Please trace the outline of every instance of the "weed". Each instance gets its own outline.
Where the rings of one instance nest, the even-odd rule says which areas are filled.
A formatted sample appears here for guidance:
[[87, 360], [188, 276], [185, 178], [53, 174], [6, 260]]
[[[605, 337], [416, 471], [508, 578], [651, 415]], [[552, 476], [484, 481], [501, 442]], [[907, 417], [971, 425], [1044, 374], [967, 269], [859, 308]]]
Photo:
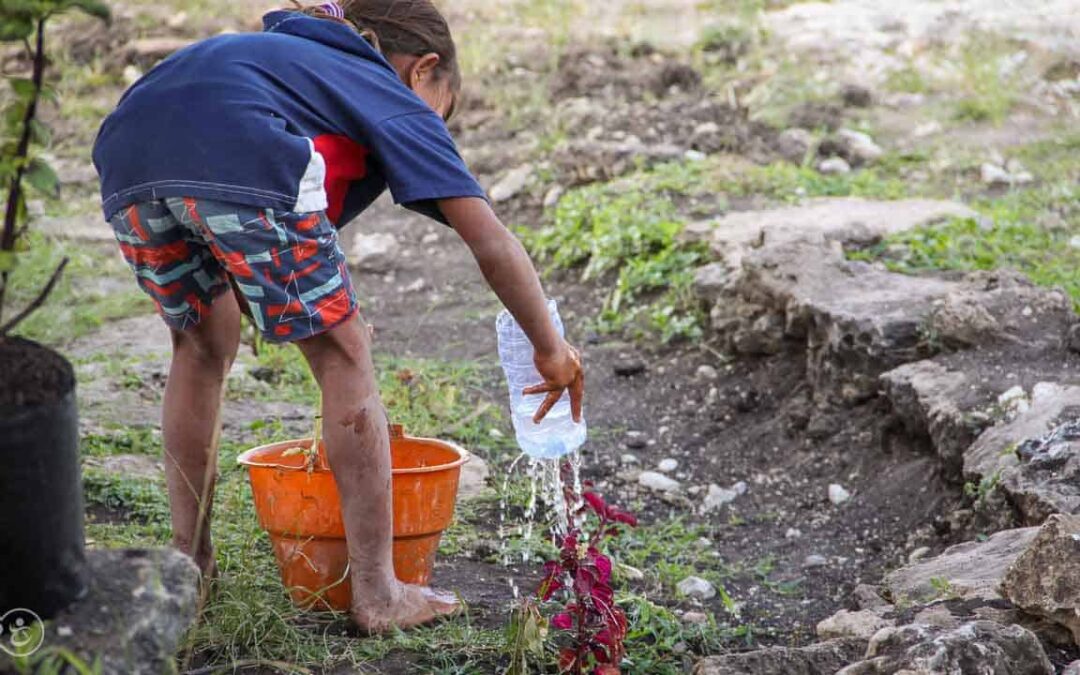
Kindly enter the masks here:
[[943, 577], [932, 577], [929, 582], [934, 592], [933, 600], [953, 600], [958, 599], [962, 596], [958, 589], [953, 585], [951, 581]]
[[958, 101], [955, 113], [956, 119], [977, 122], [987, 121], [999, 125], [1005, 120], [1018, 98], [1020, 82], [1013, 63], [1003, 51], [1008, 45], [1000, 39], [989, 36], [973, 36], [960, 52], [960, 91], [962, 98]]
[[887, 76], [885, 82], [885, 88], [891, 91], [905, 93], [926, 93], [930, 91], [930, 86], [923, 72], [917, 67], [913, 65], [908, 65], [890, 72]]
[[978, 503], [984, 502], [997, 488], [1001, 484], [1002, 470], [999, 470], [990, 475], [982, 477], [978, 483], [970, 481], [964, 484], [964, 492], [966, 496], [974, 500]]
[[83, 456], [89, 456], [96, 457], [121, 454], [132, 454], [153, 455], [160, 454], [161, 443], [160, 434], [156, 429], [145, 427], [118, 426], [114, 429], [104, 433], [93, 433], [85, 435], [81, 438], [80, 448]]

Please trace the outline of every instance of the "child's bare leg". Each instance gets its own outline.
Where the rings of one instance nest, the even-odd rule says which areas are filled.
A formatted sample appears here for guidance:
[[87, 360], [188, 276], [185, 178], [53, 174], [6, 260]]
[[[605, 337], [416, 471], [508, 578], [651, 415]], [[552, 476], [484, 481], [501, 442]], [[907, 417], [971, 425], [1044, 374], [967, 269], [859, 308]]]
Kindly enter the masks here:
[[208, 316], [190, 330], [172, 330], [173, 356], [164, 396], [162, 429], [165, 452], [165, 471], [168, 486], [173, 533], [173, 546], [192, 556], [205, 575], [213, 575], [215, 568], [210, 533], [210, 511], [216, 474], [217, 449], [214, 445], [223, 383], [237, 352], [240, 334], [240, 314], [235, 297], [229, 291], [216, 299]]
[[456, 611], [457, 604], [453, 597], [439, 597], [420, 587], [401, 584], [394, 575], [392, 556], [392, 521], [391, 470], [387, 421], [380, 399], [370, 352], [370, 335], [358, 320], [352, 320], [323, 334], [301, 341], [299, 345], [312, 368], [323, 394], [324, 436], [328, 458], [340, 493], [349, 554], [352, 591], [352, 617], [361, 628], [378, 633], [392, 626], [408, 628]]

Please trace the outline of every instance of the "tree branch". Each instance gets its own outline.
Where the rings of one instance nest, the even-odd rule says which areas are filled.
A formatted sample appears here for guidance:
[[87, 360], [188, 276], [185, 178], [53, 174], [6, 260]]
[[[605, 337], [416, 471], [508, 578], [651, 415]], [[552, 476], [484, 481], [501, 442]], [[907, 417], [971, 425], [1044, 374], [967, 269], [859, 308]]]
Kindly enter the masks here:
[[4, 337], [13, 329], [35, 311], [42, 306], [59, 280], [63, 272], [69, 261], [69, 257], [64, 257], [54, 272], [45, 286], [39, 293], [37, 297], [32, 301], [18, 314], [0, 327], [0, 338]]

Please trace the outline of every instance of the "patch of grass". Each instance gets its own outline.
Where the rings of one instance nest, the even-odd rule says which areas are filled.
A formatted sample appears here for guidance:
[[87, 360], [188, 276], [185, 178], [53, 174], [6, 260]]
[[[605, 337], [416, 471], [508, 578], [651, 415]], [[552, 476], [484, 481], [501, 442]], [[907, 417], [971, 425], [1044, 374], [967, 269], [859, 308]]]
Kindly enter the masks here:
[[63, 257], [70, 257], [70, 263], [46, 304], [15, 330], [19, 335], [53, 346], [58, 346], [93, 331], [109, 321], [152, 311], [152, 304], [138, 288], [124, 263], [114, 254], [107, 254], [90, 246], [74, 242], [57, 240], [31, 232], [29, 249], [19, 255], [17, 265], [11, 276], [6, 314], [12, 315], [37, 295]]
[[924, 94], [930, 92], [930, 84], [925, 76], [919, 68], [913, 65], [908, 65], [890, 72], [886, 77], [884, 87], [890, 91], [904, 93], [917, 93]]
[[646, 675], [673, 675], [686, 672], [685, 654], [703, 655], [720, 653], [727, 650], [733, 641], [752, 642], [753, 630], [747, 626], [731, 627], [720, 625], [712, 618], [705, 625], [695, 625], [684, 623], [671, 610], [655, 604], [642, 595], [625, 595], [616, 600], [628, 617], [628, 631], [626, 641], [627, 653], [622, 672]]
[[87, 434], [82, 437], [80, 444], [80, 448], [82, 456], [91, 456], [95, 457], [124, 454], [160, 455], [161, 451], [161, 440], [159, 431], [155, 428], [143, 427], [117, 427], [107, 432]]
[[143, 478], [133, 479], [93, 468], [86, 468], [83, 474], [84, 498], [88, 504], [101, 506], [113, 511], [121, 511], [135, 521], [151, 526], [169, 528], [169, 512], [167, 496], [162, 482]]
[[954, 270], [967, 271], [1012, 268], [1023, 272], [1039, 285], [1062, 287], [1080, 308], [1080, 277], [1076, 274], [1080, 261], [1080, 249], [1076, 239], [1080, 233], [1080, 169], [1072, 159], [1080, 148], [1080, 136], [1072, 135], [1031, 145], [1019, 151], [1019, 157], [1030, 165], [1038, 180], [1034, 187], [1009, 191], [1003, 195], [980, 198], [973, 204], [983, 217], [976, 219], [955, 219], [943, 224], [900, 234], [869, 250], [852, 254], [859, 259], [882, 259], [895, 271], [914, 273], [936, 270]]
[[992, 36], [973, 36], [961, 50], [959, 60], [960, 74], [959, 81], [961, 98], [956, 104], [954, 115], [957, 120], [979, 122], [990, 122], [999, 126], [1006, 118], [1018, 99], [1020, 91], [1020, 78], [1007, 50], [1008, 43]]
[[640, 186], [632, 180], [591, 186], [572, 191], [562, 198], [556, 208], [553, 222], [539, 230], [519, 229], [526, 244], [539, 261], [557, 268], [580, 268], [583, 281], [613, 276], [614, 282], [597, 323], [600, 330], [615, 331], [633, 326], [655, 332], [664, 342], [677, 338], [697, 338], [702, 334], [702, 312], [692, 291], [693, 269], [707, 261], [708, 256], [702, 245], [681, 243], [677, 238], [684, 225], [666, 191], [661, 174], [643, 174]]

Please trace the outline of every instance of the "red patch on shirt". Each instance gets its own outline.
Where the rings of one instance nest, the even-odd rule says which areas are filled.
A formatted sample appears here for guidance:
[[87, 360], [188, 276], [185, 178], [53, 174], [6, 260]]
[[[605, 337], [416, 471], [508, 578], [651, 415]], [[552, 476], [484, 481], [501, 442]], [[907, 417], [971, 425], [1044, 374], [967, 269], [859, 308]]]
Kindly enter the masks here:
[[368, 149], [345, 136], [327, 134], [316, 137], [313, 142], [316, 150], [324, 159], [326, 166], [326, 173], [324, 185], [328, 200], [327, 217], [336, 224], [344, 209], [345, 199], [351, 183], [363, 179], [367, 174], [366, 158]]

